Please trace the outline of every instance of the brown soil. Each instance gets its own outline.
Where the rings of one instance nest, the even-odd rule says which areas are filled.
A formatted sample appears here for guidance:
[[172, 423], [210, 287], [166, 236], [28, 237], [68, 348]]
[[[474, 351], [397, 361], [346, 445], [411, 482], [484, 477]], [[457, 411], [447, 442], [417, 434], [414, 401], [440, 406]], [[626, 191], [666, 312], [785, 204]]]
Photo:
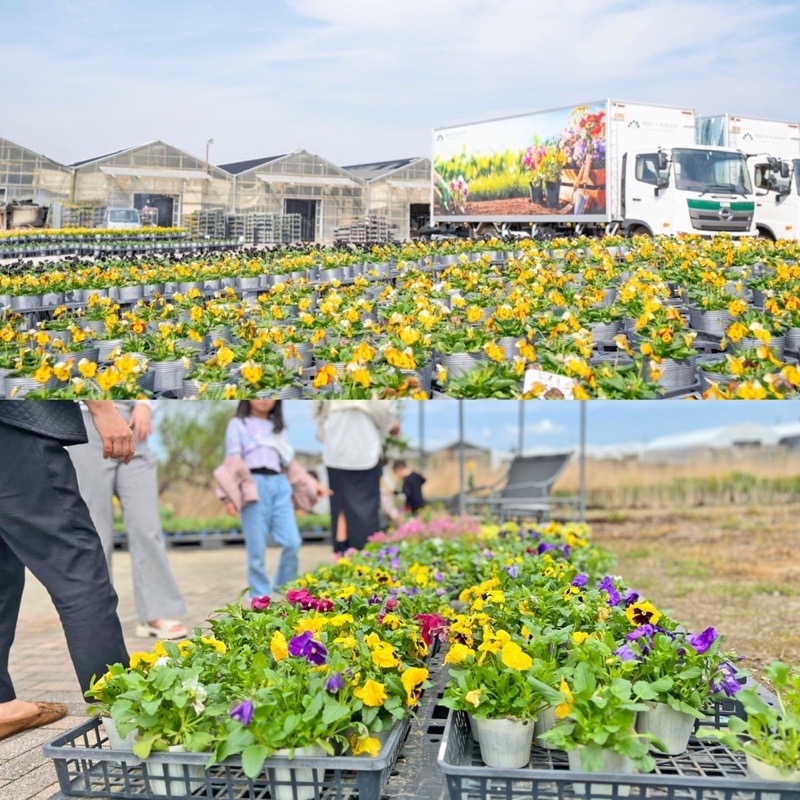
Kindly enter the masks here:
[[[472, 202], [467, 202], [464, 216], [521, 216], [544, 215], [557, 215], [558, 211], [534, 203], [528, 198], [523, 197], [500, 200], [492, 200]], [[448, 216], [441, 208], [437, 206], [435, 212], [438, 216]]]
[[618, 556], [614, 572], [623, 576], [629, 585], [696, 632], [712, 625], [725, 636], [725, 648], [735, 650], [742, 658], [740, 664], [763, 682], [763, 668], [774, 659], [800, 665], [800, 534], [796, 522], [800, 506], [707, 508], [682, 512], [620, 512], [591, 521], [593, 542]]

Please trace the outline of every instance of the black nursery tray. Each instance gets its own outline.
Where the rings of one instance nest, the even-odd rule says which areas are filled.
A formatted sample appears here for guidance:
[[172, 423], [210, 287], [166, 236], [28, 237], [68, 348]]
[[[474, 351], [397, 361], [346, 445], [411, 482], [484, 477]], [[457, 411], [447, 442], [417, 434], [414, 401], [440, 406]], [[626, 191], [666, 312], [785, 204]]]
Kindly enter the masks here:
[[[753, 780], [748, 778], [744, 755], [732, 751], [714, 739], [699, 739], [693, 734], [686, 753], [676, 756], [655, 755], [656, 770], [648, 774], [620, 775], [569, 771], [566, 753], [533, 746], [528, 767], [516, 770], [490, 768], [483, 764], [477, 742], [473, 739], [466, 713], [458, 711], [449, 714], [439, 752], [438, 765], [446, 776], [450, 800], [583, 800], [632, 798], [646, 800], [800, 800], [800, 786], [795, 784]], [[728, 716], [739, 712], [734, 702], [716, 705], [712, 716], [699, 722], [700, 727], [724, 727]]]
[[[297, 757], [293, 759], [274, 757], [267, 760], [261, 773], [256, 779], [250, 779], [243, 772], [240, 758], [231, 758], [198, 774], [189, 768], [202, 768], [208, 760], [208, 753], [159, 753], [144, 761], [137, 758], [130, 752], [110, 749], [100, 719], [94, 718], [59, 736], [44, 746], [44, 755], [54, 761], [61, 791], [52, 800], [71, 798], [95, 798], [99, 800], [146, 800], [212, 798], [216, 800], [273, 800], [277, 795], [294, 800], [378, 800], [395, 763], [409, 728], [409, 719], [395, 725], [378, 756]], [[166, 781], [161, 773], [161, 764], [177, 765]], [[164, 783], [160, 795], [155, 780]], [[304, 774], [303, 769], [314, 771]]]

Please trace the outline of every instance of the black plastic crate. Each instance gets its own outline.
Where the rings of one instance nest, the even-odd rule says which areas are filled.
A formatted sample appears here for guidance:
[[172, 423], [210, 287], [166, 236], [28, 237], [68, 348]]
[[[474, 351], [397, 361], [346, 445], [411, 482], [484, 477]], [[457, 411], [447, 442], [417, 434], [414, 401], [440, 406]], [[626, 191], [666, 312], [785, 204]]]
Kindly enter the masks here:
[[[481, 761], [478, 743], [473, 739], [466, 712], [456, 711], [449, 714], [438, 756], [438, 765], [446, 777], [450, 800], [593, 800], [597, 798], [616, 800], [626, 797], [645, 800], [800, 800], [800, 787], [794, 784], [752, 780], [748, 778], [744, 755], [731, 750], [713, 739], [699, 739], [693, 735], [686, 753], [676, 756], [655, 755], [656, 771], [647, 774], [621, 775], [569, 771], [567, 753], [532, 746], [529, 767], [515, 770], [490, 768]], [[715, 707], [712, 715], [698, 724], [704, 727], [724, 727], [729, 715], [741, 712], [732, 702]], [[582, 791], [576, 791], [575, 783], [582, 784]]]
[[[206, 770], [202, 769], [208, 761], [208, 754], [186, 753], [158, 753], [143, 762], [128, 752], [108, 749], [108, 742], [99, 719], [94, 718], [44, 744], [44, 755], [54, 761], [61, 792], [64, 798], [96, 798], [100, 800], [160, 800], [165, 797], [181, 800], [212, 798], [223, 800], [274, 800], [277, 790], [288, 800], [377, 800], [394, 766], [409, 727], [408, 719], [394, 727], [378, 756], [297, 757], [293, 759], [274, 757], [267, 760], [260, 775], [252, 781], [243, 773], [240, 758], [231, 758]], [[164, 764], [176, 766], [165, 778], [161, 771]], [[163, 782], [161, 788], [154, 781]]]

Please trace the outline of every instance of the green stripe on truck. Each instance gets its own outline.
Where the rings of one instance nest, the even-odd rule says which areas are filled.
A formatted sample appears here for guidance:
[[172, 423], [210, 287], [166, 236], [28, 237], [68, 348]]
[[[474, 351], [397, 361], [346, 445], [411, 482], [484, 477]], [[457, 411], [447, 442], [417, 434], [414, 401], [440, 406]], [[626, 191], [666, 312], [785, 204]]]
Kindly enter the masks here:
[[[702, 210], [719, 210], [722, 204], [718, 201], [694, 199], [687, 199], [689, 209]], [[733, 211], [754, 211], [755, 203], [750, 201], [740, 201], [738, 202], [731, 202], [728, 207]]]

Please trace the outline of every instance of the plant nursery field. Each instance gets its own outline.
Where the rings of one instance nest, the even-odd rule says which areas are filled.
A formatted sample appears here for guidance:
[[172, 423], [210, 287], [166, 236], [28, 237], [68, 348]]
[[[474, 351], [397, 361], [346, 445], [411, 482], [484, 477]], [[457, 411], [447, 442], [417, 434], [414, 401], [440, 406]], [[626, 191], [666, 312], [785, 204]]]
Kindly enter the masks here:
[[800, 248], [796, 243], [692, 238], [628, 240], [608, 237], [507, 243], [463, 241], [393, 244], [368, 248], [287, 248], [70, 259], [37, 265], [21, 260], [0, 267], [0, 395], [45, 398], [199, 397], [213, 399], [265, 396], [340, 398], [564, 398], [652, 399], [670, 397], [770, 399], [795, 398], [800, 390]]

